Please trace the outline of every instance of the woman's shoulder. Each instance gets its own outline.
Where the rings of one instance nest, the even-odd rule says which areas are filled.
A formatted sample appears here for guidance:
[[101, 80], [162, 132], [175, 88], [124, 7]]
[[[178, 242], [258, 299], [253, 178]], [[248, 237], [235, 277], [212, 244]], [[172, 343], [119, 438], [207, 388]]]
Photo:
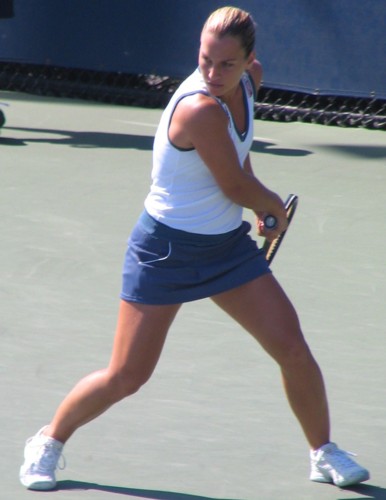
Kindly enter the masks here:
[[185, 98], [180, 101], [178, 105], [180, 117], [182, 114], [186, 121], [205, 121], [210, 119], [213, 120], [219, 120], [223, 121], [227, 119], [223, 109], [218, 100], [209, 94], [198, 92], [193, 94], [185, 96]]

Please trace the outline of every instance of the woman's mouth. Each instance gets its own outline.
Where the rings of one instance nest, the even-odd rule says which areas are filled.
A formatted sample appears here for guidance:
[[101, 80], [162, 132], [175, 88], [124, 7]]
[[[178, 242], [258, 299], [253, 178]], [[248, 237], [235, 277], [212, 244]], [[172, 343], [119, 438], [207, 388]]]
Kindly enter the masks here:
[[223, 85], [219, 83], [216, 83], [208, 81], [205, 83], [210, 87], [217, 89], [219, 89], [223, 87]]

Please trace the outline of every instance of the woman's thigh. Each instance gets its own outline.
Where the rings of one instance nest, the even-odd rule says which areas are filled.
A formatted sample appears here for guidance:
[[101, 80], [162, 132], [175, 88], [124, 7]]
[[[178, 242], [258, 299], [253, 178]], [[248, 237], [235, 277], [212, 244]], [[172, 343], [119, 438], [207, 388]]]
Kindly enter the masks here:
[[252, 335], [271, 356], [281, 365], [289, 360], [289, 354], [300, 354], [308, 349], [301, 330], [297, 314], [291, 302], [273, 275], [267, 274], [229, 291], [213, 296], [212, 300], [233, 318]]
[[151, 375], [159, 359], [169, 328], [181, 305], [148, 305], [130, 302], [122, 300], [120, 304], [117, 326], [109, 368], [111, 374], [122, 375], [136, 380], [139, 385], [147, 381]]

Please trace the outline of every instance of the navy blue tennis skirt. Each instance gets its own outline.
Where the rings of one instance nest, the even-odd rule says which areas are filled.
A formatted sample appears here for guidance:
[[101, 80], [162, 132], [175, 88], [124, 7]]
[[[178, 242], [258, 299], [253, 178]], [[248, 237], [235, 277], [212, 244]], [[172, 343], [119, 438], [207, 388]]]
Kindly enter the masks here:
[[130, 236], [124, 262], [121, 298], [127, 301], [156, 305], [177, 304], [209, 297], [241, 285], [271, 271], [262, 252], [258, 249], [257, 244], [248, 234], [252, 226], [245, 221], [235, 230], [220, 235], [206, 235], [191, 233], [171, 228], [155, 220], [145, 211], [140, 217]]

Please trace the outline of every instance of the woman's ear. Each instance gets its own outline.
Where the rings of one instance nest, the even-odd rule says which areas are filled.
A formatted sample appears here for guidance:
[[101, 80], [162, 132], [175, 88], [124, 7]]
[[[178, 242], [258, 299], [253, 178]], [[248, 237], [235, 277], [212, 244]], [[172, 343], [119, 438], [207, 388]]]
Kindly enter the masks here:
[[247, 58], [247, 69], [249, 70], [251, 69], [254, 62], [256, 58], [256, 54], [255, 51], [252, 51]]

